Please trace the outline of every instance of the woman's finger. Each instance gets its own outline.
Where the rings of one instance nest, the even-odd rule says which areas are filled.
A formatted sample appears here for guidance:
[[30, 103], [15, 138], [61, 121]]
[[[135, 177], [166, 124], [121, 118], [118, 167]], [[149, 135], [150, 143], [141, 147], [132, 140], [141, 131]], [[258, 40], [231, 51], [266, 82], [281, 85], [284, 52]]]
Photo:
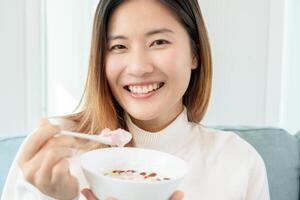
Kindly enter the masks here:
[[[81, 192], [87, 199], [88, 200], [96, 200], [96, 198], [93, 194], [91, 190], [87, 188], [83, 189]], [[175, 191], [170, 199], [171, 200], [182, 200], [184, 197], [184, 193], [180, 191]], [[117, 200], [116, 198], [110, 197], [106, 199], [104, 200]]]
[[105, 200], [117, 200], [117, 199], [113, 197], [109, 197]]
[[63, 180], [67, 180], [66, 181], [72, 177], [71, 173], [70, 175], [69, 165], [69, 161], [66, 159], [62, 159], [53, 167], [52, 172], [51, 182], [54, 186], [55, 185], [58, 183], [62, 183], [66, 182]]
[[[46, 189], [48, 189], [48, 193], [50, 193], [54, 192], [60, 195], [60, 198], [56, 198], [59, 199], [74, 199], [76, 195], [77, 196], [78, 196], [79, 186], [78, 181], [75, 177], [71, 175], [69, 168], [69, 161], [66, 159], [61, 159], [53, 168], [51, 174], [52, 174], [50, 182], [47, 182]], [[61, 197], [66, 197], [64, 198]]]
[[90, 189], [86, 188], [82, 190], [81, 193], [85, 196], [87, 200], [98, 200], [96, 198]]
[[49, 179], [50, 174], [49, 171], [51, 171], [53, 166], [60, 160], [63, 158], [70, 157], [72, 156], [74, 152], [73, 148], [77, 149], [76, 146], [78, 146], [75, 139], [71, 137], [69, 138], [52, 138], [48, 140], [44, 146], [40, 148], [38, 152], [29, 160], [23, 163], [19, 163], [21, 168], [25, 173], [27, 178], [25, 179], [28, 181], [32, 181], [32, 175], [36, 173], [39, 169], [39, 174], [45, 174], [44, 179], [45, 180]]
[[19, 164], [21, 165], [25, 162], [29, 161], [40, 149], [45, 143], [57, 133], [61, 130], [56, 126], [53, 126], [43, 120], [45, 122], [41, 123], [44, 124], [34, 132], [28, 139], [24, 145], [24, 146], [20, 154], [19, 160]]
[[50, 181], [52, 172], [52, 169], [54, 165], [64, 158], [69, 157], [73, 154], [71, 149], [63, 148], [59, 148], [61, 149], [50, 149], [47, 151], [42, 152], [40, 151], [34, 158], [20, 166], [22, 170], [24, 178], [29, 182], [31, 183], [35, 183], [38, 185], [42, 185], [42, 183]]
[[42, 118], [39, 123], [38, 127], [39, 127], [50, 124], [48, 119], [46, 118]]
[[[93, 193], [90, 189], [86, 188], [82, 190], [81, 193], [85, 196], [87, 200], [97, 200]], [[116, 200], [118, 199], [111, 197], [109, 197], [104, 200]]]
[[184, 193], [180, 191], [175, 191], [171, 197], [170, 200], [182, 200], [184, 197]]
[[67, 136], [63, 136], [58, 134], [54, 136], [54, 137], [47, 141], [47, 142], [44, 146], [46, 147], [44, 148], [59, 147], [66, 147], [75, 148], [79, 147], [79, 144], [77, 140], [73, 137]]
[[43, 161], [39, 169], [38, 174], [43, 177], [45, 181], [50, 181], [52, 177], [52, 173], [51, 173], [55, 165], [61, 161], [61, 160], [72, 156], [72, 150], [69, 148], [58, 147], [58, 148], [53, 149], [49, 149], [41, 155], [39, 155], [36, 157], [37, 163], [40, 162], [38, 159], [39, 156], [44, 156]]

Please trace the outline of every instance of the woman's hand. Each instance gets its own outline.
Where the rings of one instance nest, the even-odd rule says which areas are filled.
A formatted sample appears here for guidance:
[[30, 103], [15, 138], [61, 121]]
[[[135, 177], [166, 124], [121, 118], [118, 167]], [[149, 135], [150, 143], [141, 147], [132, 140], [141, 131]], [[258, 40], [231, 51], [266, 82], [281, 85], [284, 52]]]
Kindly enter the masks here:
[[[83, 191], [82, 189], [82, 193], [86, 198], [88, 200], [97, 200], [96, 197], [95, 197], [90, 189], [84, 189]], [[182, 200], [184, 196], [184, 193], [180, 191], [175, 191], [170, 199], [171, 200]], [[117, 200], [116, 198], [110, 197], [106, 199], [104, 200]]]
[[41, 123], [37, 130], [29, 137], [22, 150], [18, 162], [19, 166], [21, 169], [26, 180], [37, 188], [43, 193], [54, 198], [61, 200], [70, 200], [75, 198], [79, 192], [79, 186], [76, 178], [70, 175], [68, 158], [72, 156], [72, 148], [77, 148], [77, 143], [75, 139], [71, 137], [61, 136], [53, 136], [60, 132], [59, 127], [51, 125], [45, 118]]

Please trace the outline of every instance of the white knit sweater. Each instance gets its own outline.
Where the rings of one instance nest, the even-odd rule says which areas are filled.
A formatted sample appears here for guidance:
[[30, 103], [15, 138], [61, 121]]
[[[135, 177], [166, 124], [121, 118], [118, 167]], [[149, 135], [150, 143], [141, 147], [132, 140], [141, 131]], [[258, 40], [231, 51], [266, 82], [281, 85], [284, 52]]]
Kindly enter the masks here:
[[[244, 140], [234, 133], [205, 128], [202, 125], [188, 122], [186, 108], [169, 126], [162, 130], [154, 133], [145, 131], [135, 126], [127, 115], [126, 119], [129, 130], [133, 135], [137, 147], [148, 148], [170, 153], [187, 161], [189, 165], [189, 173], [184, 180], [178, 189], [185, 193], [185, 200], [270, 200], [266, 170], [263, 160], [254, 148]], [[40, 192], [34, 187], [24, 180], [21, 172], [15, 161], [10, 170], [3, 192], [2, 200], [52, 200], [52, 198], [46, 196]], [[70, 171], [79, 181], [81, 189], [89, 187], [78, 165], [75, 156], [71, 161]], [[85, 199], [82, 195], [78, 195], [78, 199]], [[66, 122], [62, 127], [66, 128]]]

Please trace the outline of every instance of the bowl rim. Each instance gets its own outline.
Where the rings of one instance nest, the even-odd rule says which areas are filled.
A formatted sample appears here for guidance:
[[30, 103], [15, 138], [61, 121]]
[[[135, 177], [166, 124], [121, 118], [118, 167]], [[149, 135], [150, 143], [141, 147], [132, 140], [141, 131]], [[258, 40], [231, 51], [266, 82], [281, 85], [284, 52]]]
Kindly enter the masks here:
[[[103, 179], [120, 183], [121, 182], [133, 184], [164, 184], [177, 181], [183, 179], [187, 174], [189, 170], [188, 167], [188, 163], [184, 160], [183, 159], [169, 153], [156, 150], [137, 147], [109, 147], [107, 148], [102, 148], [89, 151], [84, 153], [80, 155], [80, 167], [81, 167], [83, 171], [87, 171], [94, 176], [99, 177]], [[178, 160], [183, 163], [184, 167], [184, 171], [181, 176], [176, 177], [169, 180], [157, 181], [153, 181], [135, 180], [119, 179], [104, 175], [99, 173], [100, 174], [95, 173], [93, 170], [86, 168], [83, 161], [83, 157], [88, 154], [93, 152], [100, 151], [112, 151], [118, 149], [123, 149], [125, 148], [126, 150], [133, 149], [139, 151], [151, 151], [153, 152], [165, 154], [166, 156], [170, 156]]]

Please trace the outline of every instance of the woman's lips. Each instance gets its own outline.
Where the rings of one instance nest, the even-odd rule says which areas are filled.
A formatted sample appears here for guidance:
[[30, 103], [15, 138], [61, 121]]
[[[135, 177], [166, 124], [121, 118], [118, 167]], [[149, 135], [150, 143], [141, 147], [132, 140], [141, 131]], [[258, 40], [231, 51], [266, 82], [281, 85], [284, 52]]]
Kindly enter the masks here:
[[150, 85], [136, 86], [138, 85], [132, 86], [125, 86], [124, 88], [129, 95], [134, 98], [139, 99], [143, 99], [151, 97], [156, 94], [157, 94], [160, 89], [165, 85], [163, 84], [165, 83], [161, 82], [156, 85], [158, 86], [154, 86], [153, 84], [153, 88], [150, 83]]

